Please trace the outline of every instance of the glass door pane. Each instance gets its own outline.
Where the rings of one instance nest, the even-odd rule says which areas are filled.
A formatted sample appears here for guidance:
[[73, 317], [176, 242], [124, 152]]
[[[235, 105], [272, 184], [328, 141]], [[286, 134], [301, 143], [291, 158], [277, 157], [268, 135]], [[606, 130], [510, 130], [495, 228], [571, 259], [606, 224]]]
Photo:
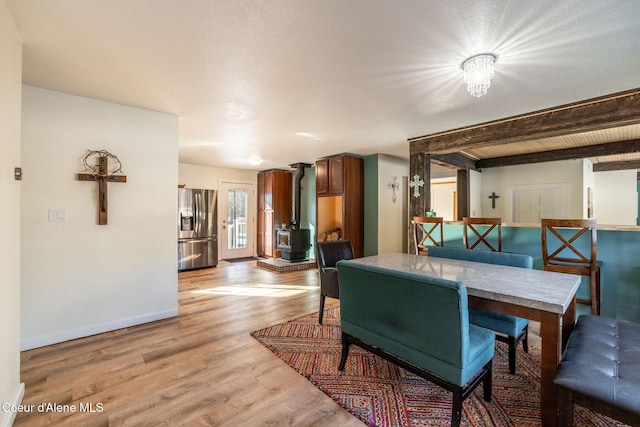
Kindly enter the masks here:
[[231, 250], [236, 249], [242, 249], [247, 248], [248, 241], [247, 236], [248, 229], [247, 225], [248, 215], [248, 194], [247, 190], [232, 189], [228, 190], [227, 219], [228, 232], [227, 237], [227, 249]]
[[255, 205], [255, 185], [248, 183], [223, 182], [220, 185], [219, 221], [220, 258], [224, 260], [255, 256], [256, 244], [255, 217], [257, 212]]

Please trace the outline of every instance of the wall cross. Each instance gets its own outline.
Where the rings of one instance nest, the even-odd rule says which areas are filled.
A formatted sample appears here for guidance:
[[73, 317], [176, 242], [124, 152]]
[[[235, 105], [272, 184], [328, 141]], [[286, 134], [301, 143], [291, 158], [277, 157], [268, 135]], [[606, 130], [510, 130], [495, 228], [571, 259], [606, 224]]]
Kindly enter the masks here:
[[420, 197], [420, 192], [419, 188], [424, 186], [424, 181], [420, 179], [419, 175], [417, 174], [413, 176], [413, 180], [409, 182], [409, 187], [413, 188], [414, 190], [413, 197], [416, 198]]
[[[126, 175], [117, 175], [116, 173], [121, 172], [121, 168], [120, 161], [112, 154], [104, 150], [99, 151], [91, 151], [85, 156], [84, 160], [86, 169], [95, 172], [91, 173], [77, 173], [77, 180], [86, 181], [96, 181], [98, 184], [98, 225], [108, 225], [108, 182], [126, 182]], [[98, 154], [98, 160], [97, 171], [95, 166], [91, 167], [86, 164], [88, 156]], [[109, 172], [108, 163], [109, 157], [113, 157], [119, 166]]]
[[400, 185], [397, 181], [397, 177], [393, 175], [392, 180], [392, 182], [389, 182], [386, 186], [392, 190], [392, 202], [395, 203], [397, 199], [396, 192], [398, 190], [399, 190]]
[[495, 207], [496, 199], [500, 197], [501, 196], [496, 195], [495, 192], [492, 192], [490, 196], [488, 196], [488, 198], [492, 199], [492, 208], [495, 209]]

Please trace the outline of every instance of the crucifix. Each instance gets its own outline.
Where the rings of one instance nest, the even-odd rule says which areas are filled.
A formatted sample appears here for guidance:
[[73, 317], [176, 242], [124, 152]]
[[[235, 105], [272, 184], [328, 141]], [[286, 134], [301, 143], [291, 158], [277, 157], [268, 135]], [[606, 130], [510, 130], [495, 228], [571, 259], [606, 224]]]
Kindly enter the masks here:
[[420, 179], [419, 175], [418, 174], [414, 175], [413, 180], [409, 182], [409, 187], [413, 188], [414, 190], [413, 197], [416, 198], [420, 197], [420, 193], [419, 188], [423, 186], [424, 185], [424, 181]]
[[492, 192], [490, 196], [488, 196], [488, 198], [492, 199], [492, 208], [495, 209], [495, 207], [496, 199], [500, 197], [501, 196], [496, 195], [495, 192]]
[[[77, 180], [86, 181], [96, 181], [98, 184], [98, 225], [104, 225], [108, 224], [108, 182], [126, 182], [126, 175], [117, 175], [118, 172], [122, 172], [120, 162], [117, 157], [105, 150], [99, 151], [90, 151], [85, 157], [83, 161], [85, 165], [86, 170], [92, 173], [77, 173]], [[87, 158], [92, 155], [98, 155], [98, 166], [89, 166], [87, 163]], [[110, 156], [117, 163], [117, 167], [110, 171], [108, 167], [108, 163]]]

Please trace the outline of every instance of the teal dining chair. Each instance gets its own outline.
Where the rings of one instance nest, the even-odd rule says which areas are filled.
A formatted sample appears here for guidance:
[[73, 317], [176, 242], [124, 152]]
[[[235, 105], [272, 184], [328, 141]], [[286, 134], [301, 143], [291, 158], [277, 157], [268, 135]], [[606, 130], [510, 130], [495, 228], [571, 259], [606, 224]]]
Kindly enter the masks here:
[[[518, 343], [522, 342], [523, 350], [528, 354], [528, 330], [529, 320], [515, 316], [479, 308], [469, 307], [469, 323], [497, 332], [496, 340], [507, 343], [509, 352], [509, 371], [513, 376], [516, 371], [516, 350]], [[428, 256], [463, 260], [531, 269], [533, 265], [533, 258], [527, 255], [481, 250], [477, 250], [449, 247], [430, 247]]]

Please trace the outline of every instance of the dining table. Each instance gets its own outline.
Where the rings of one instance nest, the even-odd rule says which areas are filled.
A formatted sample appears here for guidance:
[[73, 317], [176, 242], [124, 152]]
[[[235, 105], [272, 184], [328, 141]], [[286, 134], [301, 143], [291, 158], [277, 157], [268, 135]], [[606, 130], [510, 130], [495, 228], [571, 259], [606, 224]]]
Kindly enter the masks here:
[[577, 275], [483, 263], [401, 253], [390, 253], [354, 259], [356, 263], [463, 282], [467, 288], [468, 305], [483, 308], [540, 322], [541, 352], [541, 394], [540, 398], [541, 424], [545, 426], [557, 426], [558, 422], [557, 388], [553, 382], [562, 355], [562, 351], [575, 324], [575, 299], [581, 278]]

